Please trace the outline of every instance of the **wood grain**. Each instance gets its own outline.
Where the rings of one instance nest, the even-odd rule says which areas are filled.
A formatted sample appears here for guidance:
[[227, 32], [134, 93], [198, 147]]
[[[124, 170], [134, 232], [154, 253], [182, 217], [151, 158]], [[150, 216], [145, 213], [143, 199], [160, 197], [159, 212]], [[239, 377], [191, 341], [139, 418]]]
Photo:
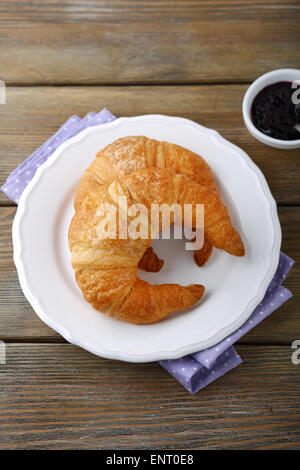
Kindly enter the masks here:
[[197, 394], [192, 396], [156, 363], [144, 364], [133, 364], [101, 359], [73, 346], [65, 344], [42, 345], [8, 344], [7, 349], [7, 364], [0, 366], [0, 449], [7, 449], [217, 449], [300, 449], [299, 366], [291, 364], [291, 347], [239, 346], [238, 351], [244, 360], [243, 364]]
[[[51, 341], [55, 342], [63, 340], [60, 336], [40, 321], [25, 298], [20, 288], [12, 257], [11, 226], [15, 211], [15, 207], [1, 207], [0, 212], [0, 339], [7, 341]], [[290, 344], [295, 339], [300, 339], [300, 326], [299, 303], [298, 299], [300, 295], [300, 271], [299, 228], [300, 208], [291, 208], [281, 207], [279, 211], [283, 234], [283, 244], [282, 249], [297, 261], [284, 285], [293, 292], [294, 297], [287, 302], [267, 319], [241, 339], [240, 343], [286, 344]]]
[[157, 364], [129, 364], [101, 359], [71, 345], [40, 321], [24, 297], [20, 288], [12, 258], [11, 227], [16, 208], [0, 191], [0, 332], [0, 340], [7, 341], [7, 364], [0, 367], [0, 449], [300, 449], [300, 392], [299, 367], [291, 363], [291, 341], [300, 338], [299, 292], [300, 278], [299, 226], [300, 210], [300, 151], [283, 151], [269, 148], [259, 143], [246, 131], [241, 114], [242, 99], [248, 83], [264, 72], [283, 67], [300, 67], [300, 0], [278, 0], [272, 3], [261, 0], [176, 0], [169, 2], [162, 0], [47, 0], [8, 0], [0, 5], [0, 77], [7, 85], [7, 105], [0, 105], [0, 186], [17, 165], [42, 143], [73, 113], [83, 116], [90, 110], [100, 110], [104, 105], [118, 116], [158, 113], [182, 116], [213, 128], [246, 151], [262, 170], [279, 205], [296, 207], [279, 207], [279, 214], [283, 231], [283, 250], [297, 262], [285, 284], [295, 296], [241, 340], [237, 348], [244, 360], [243, 364], [193, 397]]
[[[300, 150], [287, 151], [270, 148], [258, 142], [249, 134], [244, 125], [241, 112], [243, 96], [247, 87], [243, 85], [186, 86], [92, 87], [45, 87], [7, 88], [7, 104], [0, 106], [0, 184], [2, 184], [13, 169], [62, 125], [71, 114], [83, 116], [90, 110], [99, 110], [105, 106], [118, 116], [129, 116], [152, 113], [158, 113], [186, 117], [206, 126], [217, 129], [222, 135], [245, 150], [265, 174], [274, 196], [279, 204], [300, 204]], [[9, 202], [6, 196], [0, 191], [0, 203]]]
[[298, 1], [254, 2], [246, 1], [219, 1], [177, 0], [170, 2], [161, 1], [119, 0], [114, 1], [52, 0], [47, 2], [21, 0], [2, 2], [0, 16], [0, 78], [10, 84], [59, 83], [63, 84], [172, 83], [227, 82], [250, 81], [264, 72], [281, 67], [297, 67], [300, 60], [300, 10]]

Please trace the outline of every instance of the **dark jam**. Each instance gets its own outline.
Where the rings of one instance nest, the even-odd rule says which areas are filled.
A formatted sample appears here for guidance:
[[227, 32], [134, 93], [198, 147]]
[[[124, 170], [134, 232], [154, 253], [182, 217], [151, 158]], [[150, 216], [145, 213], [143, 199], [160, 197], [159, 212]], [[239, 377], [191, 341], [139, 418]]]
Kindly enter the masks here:
[[251, 117], [255, 127], [266, 135], [281, 140], [295, 140], [300, 139], [300, 132], [295, 127], [295, 125], [300, 125], [300, 118], [299, 89], [292, 88], [292, 82], [279, 82], [266, 87], [257, 94], [252, 104]]

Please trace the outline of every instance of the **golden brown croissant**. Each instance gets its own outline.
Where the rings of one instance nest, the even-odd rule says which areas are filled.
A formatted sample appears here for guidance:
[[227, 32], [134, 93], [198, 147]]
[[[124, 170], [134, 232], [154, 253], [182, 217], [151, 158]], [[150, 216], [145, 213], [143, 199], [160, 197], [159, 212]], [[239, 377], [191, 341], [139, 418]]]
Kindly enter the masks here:
[[[96, 157], [84, 174], [78, 187], [75, 199], [75, 209], [77, 209], [88, 192], [92, 190], [96, 190], [101, 183], [110, 183], [116, 179], [120, 181], [126, 176], [135, 172], [141, 169], [154, 167], [171, 169], [177, 173], [186, 175], [198, 183], [217, 192], [210, 166], [198, 155], [182, 147], [166, 142], [162, 142], [142, 136], [131, 136], [122, 138], [115, 141], [97, 153]], [[140, 268], [149, 271], [157, 272], [163, 265], [152, 250], [145, 253], [145, 258], [140, 261]], [[212, 252], [212, 246], [205, 234], [204, 243], [202, 249], [196, 251], [194, 258], [196, 263], [201, 266], [208, 260]], [[237, 256], [241, 256], [245, 253], [242, 246]]]
[[159, 272], [163, 266], [164, 265], [164, 261], [158, 258], [152, 247], [148, 247], [138, 264], [138, 268], [148, 272]]
[[[238, 234], [232, 226], [228, 212], [218, 193], [211, 188], [199, 184], [182, 175], [178, 175], [172, 170], [151, 168], [141, 170], [107, 184], [98, 185], [96, 190], [89, 193], [77, 208], [69, 229], [69, 244], [72, 255], [72, 265], [75, 271], [76, 280], [86, 299], [96, 309], [130, 323], [145, 324], [156, 322], [173, 312], [189, 308], [203, 297], [204, 287], [199, 285], [182, 286], [175, 284], [151, 285], [137, 277], [137, 270], [139, 262], [152, 241], [150, 231], [145, 239], [120, 238], [119, 212], [123, 210], [119, 205], [119, 196], [126, 197], [128, 206], [142, 202], [148, 209], [153, 204], [178, 204], [184, 209], [184, 204], [205, 204], [205, 224], [208, 241], [214, 246], [235, 255], [241, 252], [243, 245]], [[100, 204], [112, 204], [116, 210], [116, 238], [103, 238], [99, 225], [102, 216], [99, 210]], [[191, 226], [195, 226], [195, 215], [194, 211]], [[150, 210], [146, 216], [150, 218]]]
[[216, 189], [211, 170], [207, 163], [198, 155], [180, 146], [166, 142], [159, 141], [142, 136], [127, 136], [119, 139], [108, 145], [97, 153], [96, 157], [85, 172], [78, 186], [75, 198], [75, 209], [77, 209], [86, 195], [89, 191], [98, 189], [99, 184], [106, 183], [110, 183], [115, 180], [121, 181], [125, 177], [139, 170], [153, 167], [171, 169], [176, 173], [188, 176], [198, 183], [202, 185]]

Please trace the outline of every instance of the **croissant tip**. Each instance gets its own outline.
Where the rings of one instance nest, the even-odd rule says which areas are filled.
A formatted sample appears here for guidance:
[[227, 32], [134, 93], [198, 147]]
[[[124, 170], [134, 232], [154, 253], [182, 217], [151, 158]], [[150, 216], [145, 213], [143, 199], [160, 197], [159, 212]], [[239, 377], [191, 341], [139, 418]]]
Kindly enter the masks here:
[[245, 255], [245, 250], [244, 245], [241, 250], [239, 255], [237, 256], [241, 256], [241, 257]]
[[224, 247], [225, 251], [234, 256], [241, 257], [245, 255], [245, 248], [240, 236], [236, 231], [234, 235], [231, 239], [230, 238], [226, 244], [227, 246]]
[[240, 239], [240, 243], [236, 246], [234, 251], [235, 251], [234, 255], [240, 257], [241, 257], [245, 255], [245, 248], [241, 240]]
[[193, 290], [196, 295], [197, 299], [200, 300], [204, 294], [205, 288], [203, 285], [197, 284], [191, 284], [189, 287]]

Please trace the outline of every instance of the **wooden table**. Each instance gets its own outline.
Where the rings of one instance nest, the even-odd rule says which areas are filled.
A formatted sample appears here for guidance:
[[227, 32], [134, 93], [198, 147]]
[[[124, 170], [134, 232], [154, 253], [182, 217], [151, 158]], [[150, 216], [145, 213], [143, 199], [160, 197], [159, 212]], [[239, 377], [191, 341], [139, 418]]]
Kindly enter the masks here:
[[157, 113], [187, 117], [206, 126], [214, 128], [248, 153], [265, 174], [277, 202], [283, 233], [282, 249], [297, 262], [285, 284], [295, 296], [239, 342], [236, 348], [245, 361], [242, 365], [193, 397], [157, 364], [129, 364], [101, 359], [65, 342], [60, 336], [41, 322], [23, 296], [12, 259], [11, 225], [17, 207], [0, 193], [0, 338], [7, 344], [7, 364], [0, 366], [0, 449], [31, 449], [145, 449], [242, 449], [300, 448], [300, 367], [291, 363], [291, 341], [300, 338], [299, 270], [300, 152], [275, 150], [260, 144], [246, 131], [241, 114], [242, 98], [249, 83], [262, 73], [281, 67], [300, 67], [300, 1], [175, 0], [171, 1], [110, 0], [18, 1], [2, 2], [0, 13], [0, 78], [7, 84], [7, 105], [0, 105], [0, 171], [2, 184], [13, 169], [60, 126], [73, 112], [81, 116], [91, 110], [99, 110], [105, 106], [118, 116]]

